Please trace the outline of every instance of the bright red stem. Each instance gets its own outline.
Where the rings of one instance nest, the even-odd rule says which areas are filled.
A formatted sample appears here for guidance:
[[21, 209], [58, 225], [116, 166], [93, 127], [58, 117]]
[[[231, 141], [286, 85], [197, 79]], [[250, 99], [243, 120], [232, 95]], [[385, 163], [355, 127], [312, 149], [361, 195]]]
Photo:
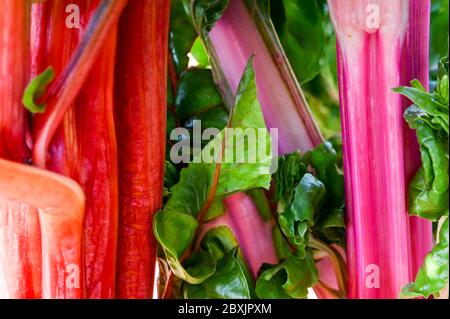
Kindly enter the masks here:
[[117, 298], [151, 298], [153, 294], [154, 277], [156, 258], [156, 242], [152, 232], [152, 216], [161, 207], [165, 151], [167, 53], [168, 39], [170, 0], [142, 0], [140, 1], [130, 1], [120, 20], [118, 53], [116, 65], [116, 117], [119, 160], [119, 199], [120, 215], [118, 261]]
[[[70, 177], [80, 184], [86, 195], [86, 216], [84, 227], [86, 298], [115, 298], [116, 253], [118, 221], [118, 187], [117, 156], [113, 108], [113, 85], [117, 26], [111, 25], [106, 38], [97, 58], [93, 58], [93, 66], [87, 74], [75, 99], [67, 107], [61, 122], [50, 141], [46, 157], [46, 167], [50, 170]], [[33, 64], [44, 68], [49, 65], [53, 66], [57, 75], [61, 74], [71, 60], [80, 41], [84, 36], [83, 31], [99, 4], [99, 0], [79, 1], [81, 16], [81, 29], [68, 29], [65, 25], [65, 7], [74, 1], [54, 1], [49, 9], [48, 30], [41, 34], [48, 35], [47, 42], [48, 51], [44, 54], [37, 52], [34, 57], [42, 57], [43, 61], [39, 61]], [[60, 100], [49, 100], [48, 112], [52, 112]], [[34, 121], [38, 128], [41, 122], [49, 119], [45, 114]]]
[[[128, 0], [92, 0], [86, 1], [80, 0], [69, 2], [65, 1], [53, 1], [46, 3], [49, 7], [58, 8], [57, 12], [61, 12], [59, 16], [53, 15], [54, 22], [61, 30], [62, 34], [57, 41], [47, 43], [46, 49], [50, 52], [59, 53], [65, 62], [64, 57], [71, 58], [57, 74], [57, 78], [38, 102], [47, 104], [46, 113], [35, 115], [34, 120], [33, 136], [35, 142], [33, 148], [33, 164], [45, 168], [48, 147], [67, 110], [73, 102], [83, 85], [92, 67], [96, 61], [106, 42], [111, 39], [111, 32], [117, 24], [118, 18]], [[82, 31], [82, 37], [78, 38], [80, 29], [74, 28], [69, 30], [65, 24], [66, 17], [65, 8], [70, 3], [75, 3], [80, 7], [80, 11], [84, 8], [93, 8], [92, 4], [98, 4], [92, 18]], [[44, 46], [37, 45], [35, 40], [33, 48], [43, 48]], [[33, 57], [42, 57], [41, 53], [33, 53]], [[38, 61], [32, 63], [34, 67], [40, 65]], [[76, 51], [72, 48], [73, 44], [78, 44]], [[50, 24], [48, 28], [53, 29], [55, 25]], [[66, 33], [64, 29], [71, 31]]]
[[27, 130], [28, 130], [27, 113], [21, 102], [24, 89], [29, 79], [29, 63], [28, 59], [29, 51], [29, 36], [28, 32], [30, 17], [30, 1], [0, 1], [0, 26], [1, 30], [0, 41], [0, 121], [0, 157], [22, 162], [27, 160], [29, 151], [25, 143]]

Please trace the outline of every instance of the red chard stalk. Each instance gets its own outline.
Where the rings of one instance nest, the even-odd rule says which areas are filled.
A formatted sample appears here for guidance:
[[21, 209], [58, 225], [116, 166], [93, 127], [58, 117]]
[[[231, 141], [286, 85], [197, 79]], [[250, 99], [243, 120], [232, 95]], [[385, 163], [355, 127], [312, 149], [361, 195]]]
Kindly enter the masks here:
[[[2, 38], [0, 48], [0, 153], [1, 162], [0, 174], [5, 173], [3, 164], [10, 163], [2, 159], [6, 159], [22, 163], [28, 160], [29, 152], [26, 142], [26, 138], [28, 130], [27, 111], [21, 106], [21, 98], [24, 89], [29, 79], [29, 65], [27, 61], [29, 53], [29, 30], [31, 1], [1, 1], [0, 8], [2, 14], [0, 18], [0, 27], [2, 31]], [[38, 215], [36, 209], [23, 202], [10, 200], [4, 192], [12, 189], [10, 185], [0, 186], [0, 274], [0, 298], [38, 298], [41, 294], [41, 255], [39, 242], [40, 234]], [[0, 181], [5, 181], [2, 176]]]
[[[170, 0], [144, 0], [142, 1], [130, 1], [120, 20], [118, 41], [122, 44], [118, 47], [116, 66], [116, 82], [115, 109], [119, 162], [119, 202], [120, 218], [118, 258], [117, 298], [151, 298], [153, 294], [154, 277], [156, 261], [156, 241], [152, 233], [152, 215], [161, 208], [165, 152], [167, 50], [160, 49], [168, 46]], [[130, 35], [140, 35], [136, 39]]]
[[28, 131], [27, 113], [21, 104], [22, 95], [29, 78], [29, 64], [28, 60], [29, 52], [29, 38], [28, 29], [30, 26], [30, 1], [1, 1], [0, 8], [2, 14], [0, 18], [0, 25], [2, 30], [2, 34], [0, 50], [0, 98], [1, 102], [0, 121], [0, 157], [17, 161], [23, 162], [27, 160], [29, 150], [26, 144], [26, 135]]
[[[86, 298], [111, 298], [115, 297], [116, 255], [118, 220], [118, 187], [117, 156], [113, 107], [113, 87], [117, 25], [104, 22], [115, 17], [99, 14], [103, 11], [114, 7], [111, 2], [96, 1], [79, 1], [81, 20], [80, 29], [66, 27], [66, 6], [74, 1], [47, 2], [48, 25], [49, 29], [45, 32], [41, 31], [35, 36], [44, 35], [48, 48], [45, 53], [37, 52], [32, 56], [43, 59], [34, 63], [37, 67], [52, 66], [59, 79], [66, 79], [58, 99], [49, 96], [46, 112], [33, 118], [35, 134], [37, 140], [34, 153], [36, 164], [42, 164], [45, 158], [45, 167], [50, 170], [72, 178], [79, 183], [86, 195], [86, 207], [84, 229]], [[98, 33], [107, 34], [99, 50], [84, 51], [93, 45], [92, 41], [98, 41]], [[62, 114], [62, 118], [53, 133], [47, 129], [52, 121]], [[77, 68], [72, 67], [78, 56], [84, 57], [86, 64]], [[79, 72], [79, 68], [87, 68], [84, 81], [73, 74]], [[72, 96], [73, 100], [61, 105], [62, 96]], [[115, 9], [116, 22], [120, 9]], [[35, 46], [37, 50], [45, 46]], [[75, 87], [81, 86], [78, 92]], [[48, 143], [48, 147], [40, 147]]]

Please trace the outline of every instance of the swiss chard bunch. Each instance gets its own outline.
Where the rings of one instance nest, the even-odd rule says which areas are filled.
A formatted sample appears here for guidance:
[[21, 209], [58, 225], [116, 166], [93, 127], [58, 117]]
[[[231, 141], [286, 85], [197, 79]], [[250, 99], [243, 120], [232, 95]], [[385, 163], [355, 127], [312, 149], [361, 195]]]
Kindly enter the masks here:
[[409, 185], [408, 201], [410, 214], [416, 215], [439, 223], [439, 228], [436, 245], [426, 257], [423, 266], [419, 269], [414, 283], [408, 284], [403, 290], [403, 295], [409, 297], [439, 295], [439, 291], [447, 285], [449, 268], [448, 257], [449, 245], [448, 241], [449, 185], [449, 90], [448, 63], [448, 56], [440, 61], [437, 83], [434, 92], [428, 93], [418, 80], [413, 80], [410, 87], [400, 87], [393, 90], [406, 96], [415, 103], [405, 110], [404, 117], [410, 127], [415, 130], [420, 147], [422, 165]]

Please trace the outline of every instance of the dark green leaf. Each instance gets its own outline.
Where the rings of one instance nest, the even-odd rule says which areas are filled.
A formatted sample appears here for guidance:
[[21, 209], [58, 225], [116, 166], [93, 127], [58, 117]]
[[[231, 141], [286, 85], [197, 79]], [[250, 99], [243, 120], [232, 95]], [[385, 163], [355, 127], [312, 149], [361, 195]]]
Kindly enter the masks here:
[[[179, 80], [177, 95], [175, 103], [176, 109], [181, 122], [185, 122], [193, 117], [198, 118], [200, 114], [213, 109], [216, 113], [218, 108], [224, 108], [221, 96], [213, 80], [211, 70], [207, 69], [196, 69], [188, 69], [182, 73]], [[206, 127], [202, 122], [202, 126]], [[220, 129], [224, 127], [223, 125]]]
[[169, 189], [178, 182], [179, 178], [179, 174], [174, 164], [173, 164], [169, 161], [165, 161], [165, 165], [164, 184], [164, 188], [165, 186], [168, 190]]
[[221, 259], [217, 261], [217, 269], [215, 273], [202, 283], [197, 285], [187, 284], [184, 285], [184, 298], [189, 299], [247, 299], [251, 298], [250, 288], [241, 262], [237, 256], [239, 250], [235, 248], [230, 251]]
[[206, 37], [209, 32], [213, 26], [220, 18], [228, 5], [229, 0], [183, 0], [184, 5], [185, 9], [189, 12], [193, 24], [199, 35]]
[[188, 67], [189, 59], [187, 54], [189, 53], [194, 42], [197, 36], [197, 34], [183, 6], [182, 0], [172, 0], [171, 5], [170, 30], [169, 37], [169, 47], [177, 73], [179, 74]]
[[292, 200], [293, 192], [296, 186], [300, 181], [303, 176], [307, 171], [306, 165], [301, 161], [301, 156], [299, 152], [293, 152], [295, 153], [288, 154], [284, 156], [279, 157], [278, 162], [278, 169], [274, 175], [275, 187], [275, 199], [278, 203], [278, 211], [280, 212], [284, 211], [287, 206]]

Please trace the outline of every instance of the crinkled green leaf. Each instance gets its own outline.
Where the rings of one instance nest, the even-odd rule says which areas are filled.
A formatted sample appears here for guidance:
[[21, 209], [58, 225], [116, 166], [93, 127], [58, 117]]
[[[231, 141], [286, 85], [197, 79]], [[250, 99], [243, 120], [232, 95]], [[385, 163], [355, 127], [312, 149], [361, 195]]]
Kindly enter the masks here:
[[327, 240], [329, 242], [336, 243], [341, 246], [345, 246], [345, 213], [343, 209], [335, 209], [325, 217], [319, 227], [323, 235]]
[[302, 259], [291, 258], [276, 266], [271, 267], [263, 271], [257, 280], [256, 287], [256, 293], [259, 298], [268, 299], [306, 298], [308, 293], [307, 289], [315, 284], [318, 280], [318, 274], [311, 253], [307, 252], [304, 258]]
[[277, 202], [277, 209], [278, 213], [286, 212], [293, 201], [294, 190], [299, 184], [302, 178], [307, 174], [313, 173], [317, 180], [323, 184], [324, 190], [319, 209], [314, 212], [313, 221], [307, 228], [305, 225], [298, 225], [300, 231], [306, 236], [308, 231], [313, 231], [314, 234], [329, 243], [337, 243], [341, 245], [345, 245], [344, 212], [345, 201], [342, 154], [342, 143], [340, 139], [333, 138], [301, 156], [298, 152], [288, 154], [279, 158], [278, 170], [274, 176], [275, 184], [275, 199]]
[[449, 112], [448, 97], [441, 94], [448, 94], [448, 77], [446, 69], [443, 65], [440, 70], [440, 77], [437, 82], [437, 90], [431, 94], [426, 92], [422, 85], [416, 80], [411, 82], [413, 87], [401, 87], [393, 90], [406, 96], [415, 103], [405, 111], [404, 116], [410, 127], [415, 130], [420, 147], [422, 165], [409, 185], [409, 213], [436, 221], [441, 217], [444, 212], [448, 210], [449, 200], [448, 194], [449, 184], [449, 153], [448, 146]]
[[340, 139], [332, 139], [323, 143], [303, 156], [303, 160], [305, 164], [312, 166], [317, 178], [325, 185], [326, 191], [324, 201], [319, 213], [314, 216], [315, 223], [314, 232], [323, 239], [330, 243], [339, 243], [342, 247], [345, 243], [345, 232], [344, 209], [345, 203], [344, 180], [342, 165], [342, 155], [338, 152], [343, 148]]
[[40, 74], [33, 79], [31, 81], [25, 89], [22, 100], [24, 107], [32, 113], [43, 113], [45, 110], [45, 105], [40, 105], [36, 104], [36, 99], [40, 98], [43, 94], [47, 85], [53, 80], [55, 75], [53, 67], [49, 67]]
[[414, 282], [404, 287], [402, 294], [405, 297], [429, 296], [433, 294], [437, 295], [439, 291], [448, 283], [448, 218], [449, 196], [449, 135], [448, 58], [440, 60], [436, 90], [432, 93], [427, 93], [418, 80], [411, 81], [411, 88], [405, 87], [396, 88], [395, 91], [406, 96], [415, 103], [405, 111], [404, 116], [410, 127], [415, 130], [420, 148], [422, 165], [414, 177], [409, 186], [408, 202], [409, 206], [409, 213], [415, 215], [435, 221], [440, 220], [443, 216], [447, 216], [441, 229], [439, 242], [426, 257], [423, 265], [419, 270]]
[[[418, 116], [410, 122], [410, 126], [415, 129], [419, 141], [421, 152], [422, 165], [417, 173], [409, 185], [409, 213], [436, 221], [441, 217], [443, 212], [448, 209], [448, 190], [449, 186], [448, 177], [448, 170], [449, 166], [448, 161], [448, 140], [436, 135], [436, 131], [426, 124], [424, 121], [420, 120], [420, 115], [416, 115]], [[406, 117], [413, 118], [411, 114], [415, 108], [410, 107]]]
[[[438, 95], [428, 93], [419, 88], [413, 87], [399, 87], [394, 89], [394, 91], [403, 95], [409, 98], [422, 112], [421, 117], [431, 125], [435, 130], [441, 129], [445, 131], [448, 136], [449, 132], [449, 127], [448, 112], [449, 108], [448, 103], [448, 97], [447, 100], [447, 104], [441, 103], [442, 98]], [[409, 112], [408, 110], [405, 112]], [[448, 87], [448, 80], [447, 85]]]
[[343, 207], [345, 203], [344, 182], [344, 177], [342, 167], [343, 163], [336, 149], [341, 149], [342, 147], [339, 140], [334, 139], [330, 141], [326, 141], [303, 156], [303, 162], [313, 167], [317, 177], [325, 186], [327, 190], [327, 199], [333, 208], [339, 208]]
[[322, 204], [326, 192], [324, 184], [311, 174], [307, 173], [303, 177], [295, 189], [292, 203], [288, 206], [286, 210], [280, 213], [278, 217], [279, 224], [283, 232], [290, 242], [290, 243], [296, 247], [300, 256], [302, 256], [308, 243], [308, 228], [314, 224], [314, 219], [315, 215], [319, 210]]
[[440, 231], [439, 242], [426, 257], [424, 263], [418, 272], [414, 282], [409, 284], [403, 288], [402, 295], [404, 297], [423, 297], [427, 298], [431, 295], [439, 296], [439, 291], [447, 285], [449, 277], [449, 223], [447, 215]]

